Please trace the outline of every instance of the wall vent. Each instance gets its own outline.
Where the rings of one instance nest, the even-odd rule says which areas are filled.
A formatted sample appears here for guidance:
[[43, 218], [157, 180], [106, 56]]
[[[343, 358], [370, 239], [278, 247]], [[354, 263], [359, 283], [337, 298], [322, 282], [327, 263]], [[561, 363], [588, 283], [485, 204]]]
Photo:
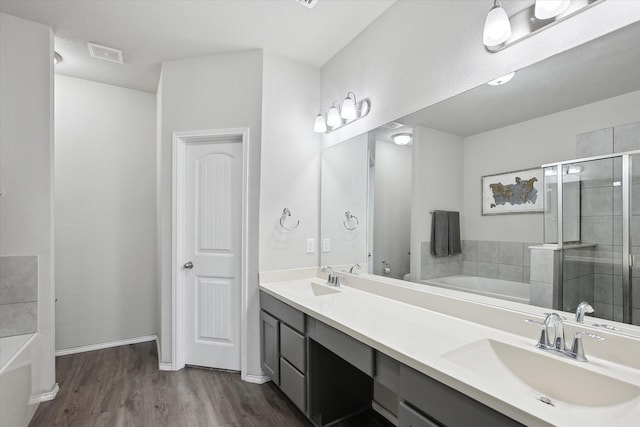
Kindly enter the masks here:
[[122, 51], [112, 48], [92, 43], [87, 43], [90, 55], [95, 58], [104, 60], [116, 63], [123, 64], [123, 58]]
[[381, 126], [384, 128], [392, 130], [398, 129], [404, 126], [404, 125], [398, 122], [391, 122]]
[[298, 3], [303, 5], [310, 9], [311, 9], [316, 5], [319, 0], [293, 0], [296, 1]]

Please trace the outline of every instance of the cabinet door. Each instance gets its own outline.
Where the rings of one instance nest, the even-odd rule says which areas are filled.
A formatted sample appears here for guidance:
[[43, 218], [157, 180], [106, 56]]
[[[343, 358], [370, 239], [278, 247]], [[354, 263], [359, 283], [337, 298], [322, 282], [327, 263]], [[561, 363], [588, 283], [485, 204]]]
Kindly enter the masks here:
[[264, 371], [272, 380], [276, 385], [280, 385], [279, 364], [280, 364], [279, 355], [279, 329], [278, 320], [261, 310], [260, 316], [261, 348], [261, 356], [262, 368]]

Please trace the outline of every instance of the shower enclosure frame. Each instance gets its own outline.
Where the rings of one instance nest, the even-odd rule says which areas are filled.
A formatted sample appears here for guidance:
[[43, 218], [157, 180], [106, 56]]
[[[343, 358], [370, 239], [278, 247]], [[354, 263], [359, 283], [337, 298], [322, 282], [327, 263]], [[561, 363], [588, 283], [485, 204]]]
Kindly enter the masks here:
[[[563, 284], [564, 244], [563, 223], [564, 219], [563, 210], [563, 190], [564, 176], [563, 171], [564, 167], [578, 163], [584, 163], [593, 161], [620, 158], [622, 163], [621, 172], [621, 194], [622, 204], [621, 208], [622, 218], [622, 299], [623, 323], [632, 323], [632, 268], [634, 264], [635, 258], [631, 251], [632, 245], [630, 229], [631, 225], [632, 171], [632, 156], [640, 154], [640, 150], [608, 154], [544, 164], [540, 168], [555, 168], [557, 179], [556, 185], [557, 195], [557, 246], [560, 256], [560, 261], [554, 274], [559, 278], [558, 285], [554, 290], [553, 301], [554, 308], [563, 308]], [[546, 181], [542, 188], [547, 188]]]

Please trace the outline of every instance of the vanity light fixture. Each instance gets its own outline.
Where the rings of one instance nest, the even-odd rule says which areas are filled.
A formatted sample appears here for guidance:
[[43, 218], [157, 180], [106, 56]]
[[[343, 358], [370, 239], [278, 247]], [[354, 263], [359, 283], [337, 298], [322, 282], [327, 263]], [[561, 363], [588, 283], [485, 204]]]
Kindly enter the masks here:
[[494, 0], [494, 5], [488, 13], [485, 21], [483, 35], [483, 41], [486, 47], [490, 47], [497, 46], [505, 42], [510, 38], [512, 33], [510, 20], [500, 1], [501, 0]]
[[357, 120], [367, 115], [370, 111], [370, 102], [366, 98], [358, 103], [354, 92], [348, 92], [342, 103], [334, 102], [327, 112], [326, 119], [321, 110], [314, 120], [314, 132], [319, 133], [329, 133], [333, 131]]
[[343, 119], [352, 120], [357, 117], [356, 104], [356, 97], [353, 92], [349, 92], [345, 98], [342, 103], [340, 115]]
[[507, 83], [512, 80], [515, 74], [515, 71], [488, 82], [487, 84], [493, 86], [498, 86], [503, 85]]
[[320, 112], [316, 117], [314, 124], [314, 132], [317, 133], [325, 133], [327, 130], [327, 125], [326, 120], [322, 112]]
[[536, 0], [535, 4], [534, 13], [535, 18], [543, 20], [552, 18], [557, 16], [567, 10], [570, 4], [570, 0]]
[[327, 116], [327, 125], [333, 128], [339, 127], [343, 123], [342, 120], [341, 115], [334, 101], [334, 105], [329, 109]]
[[533, 4], [509, 17], [499, 0], [493, 0], [493, 6], [486, 16], [483, 34], [483, 42], [488, 52], [497, 52], [577, 14], [586, 10], [606, 0], [537, 0]]
[[403, 146], [409, 144], [412, 140], [412, 134], [410, 133], [398, 133], [391, 136], [394, 143], [400, 146]]

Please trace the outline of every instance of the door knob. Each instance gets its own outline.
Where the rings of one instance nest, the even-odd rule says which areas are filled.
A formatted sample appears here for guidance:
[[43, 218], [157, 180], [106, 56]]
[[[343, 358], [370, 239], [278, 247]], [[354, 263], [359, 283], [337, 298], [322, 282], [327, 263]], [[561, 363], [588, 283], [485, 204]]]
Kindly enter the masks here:
[[193, 264], [191, 261], [188, 261], [188, 262], [184, 264], [184, 268], [187, 269], [192, 269], [194, 265]]

